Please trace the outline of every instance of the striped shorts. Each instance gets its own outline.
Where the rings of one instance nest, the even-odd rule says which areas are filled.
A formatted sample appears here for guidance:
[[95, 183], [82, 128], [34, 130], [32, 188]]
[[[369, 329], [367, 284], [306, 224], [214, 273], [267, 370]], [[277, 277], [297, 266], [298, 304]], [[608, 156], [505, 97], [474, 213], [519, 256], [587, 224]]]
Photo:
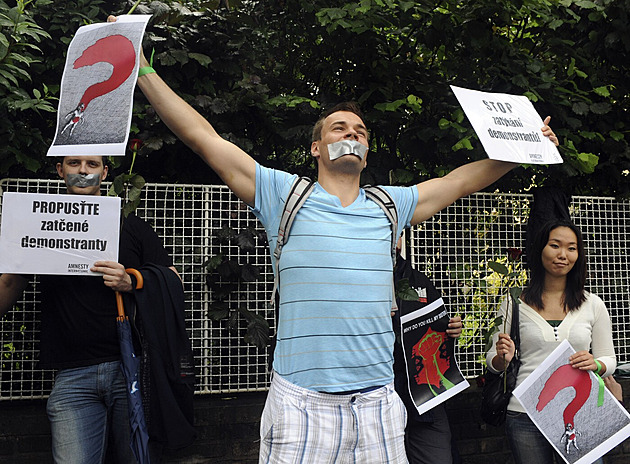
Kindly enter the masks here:
[[259, 458], [259, 464], [333, 464], [407, 464], [404, 443], [404, 437], [407, 413], [404, 405], [394, 389], [393, 383], [365, 393], [342, 395], [321, 393], [296, 386], [274, 372], [261, 420], [261, 442]]

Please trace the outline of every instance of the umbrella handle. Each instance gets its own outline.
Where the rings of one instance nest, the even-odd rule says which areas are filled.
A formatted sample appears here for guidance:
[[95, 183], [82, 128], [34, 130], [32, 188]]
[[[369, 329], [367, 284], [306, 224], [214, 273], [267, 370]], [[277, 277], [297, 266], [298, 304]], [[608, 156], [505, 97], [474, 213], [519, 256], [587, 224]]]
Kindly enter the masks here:
[[127, 268], [125, 273], [132, 275], [136, 278], [136, 285], [135, 289], [142, 289], [143, 287], [143, 278], [141, 273], [137, 270], [133, 268]]
[[[115, 291], [118, 314], [118, 320], [124, 320], [126, 317], [124, 309], [123, 299], [120, 292]], [[131, 268], [126, 269], [127, 274], [133, 275], [136, 279], [136, 285], [135, 289], [143, 289], [143, 279], [142, 275], [138, 270]]]
[[126, 318], [125, 312], [124, 309], [123, 299], [121, 294], [119, 291], [115, 291], [116, 300], [118, 313], [118, 317], [117, 320], [122, 321]]

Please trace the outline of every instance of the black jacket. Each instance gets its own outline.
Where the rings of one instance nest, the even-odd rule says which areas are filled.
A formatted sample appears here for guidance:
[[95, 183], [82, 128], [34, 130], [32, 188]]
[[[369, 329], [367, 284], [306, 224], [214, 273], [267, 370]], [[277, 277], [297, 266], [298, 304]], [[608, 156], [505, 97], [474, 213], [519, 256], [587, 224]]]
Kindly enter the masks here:
[[412, 267], [410, 263], [398, 255], [396, 267], [394, 271], [394, 280], [396, 283], [403, 279], [408, 279], [410, 287], [417, 289], [422, 288], [426, 290], [426, 299], [422, 298], [415, 301], [403, 300], [397, 297], [398, 310], [393, 317], [393, 327], [396, 337], [396, 341], [394, 345], [394, 361], [395, 389], [405, 405], [408, 413], [408, 422], [434, 422], [433, 412], [430, 410], [421, 415], [417, 411], [415, 404], [409, 393], [408, 386], [408, 376], [401, 342], [400, 325], [400, 317], [408, 314], [427, 305], [440, 298], [441, 294], [435, 287], [427, 276]]
[[139, 269], [143, 277], [144, 284], [142, 289], [134, 290], [133, 296], [136, 312], [134, 320], [142, 349], [141, 378], [141, 388], [150, 441], [168, 449], [178, 449], [189, 445], [196, 439], [196, 432], [193, 425], [193, 401], [195, 378], [194, 360], [190, 341], [185, 324], [184, 295], [182, 283], [178, 276], [168, 267], [148, 264]]

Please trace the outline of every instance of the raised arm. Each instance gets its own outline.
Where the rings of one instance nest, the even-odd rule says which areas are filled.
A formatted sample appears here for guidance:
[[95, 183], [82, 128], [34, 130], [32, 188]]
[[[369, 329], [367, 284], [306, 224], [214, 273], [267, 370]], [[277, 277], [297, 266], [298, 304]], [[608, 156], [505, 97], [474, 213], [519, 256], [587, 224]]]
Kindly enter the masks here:
[[[428, 219], [460, 198], [480, 190], [493, 183], [519, 164], [489, 159], [485, 159], [464, 165], [452, 171], [444, 177], [433, 179], [417, 184], [419, 196], [418, 202], [411, 222], [412, 226]], [[549, 126], [550, 117], [547, 117], [544, 122], [545, 126], [541, 129], [544, 136], [548, 137], [557, 146], [559, 141]]]
[[[249, 205], [253, 205], [255, 196], [255, 162], [249, 155], [232, 143], [220, 137], [208, 121], [175, 93], [155, 72], [138, 77], [138, 85], [164, 123], [172, 130], [174, 134], [203, 159], [221, 178], [238, 197]], [[150, 66], [141, 52], [140, 67]], [[110, 16], [107, 21], [115, 21], [116, 17]]]
[[28, 284], [28, 280], [23, 276], [15, 274], [2, 274], [0, 277], [0, 317], [4, 316], [11, 308], [22, 294]]
[[491, 184], [519, 164], [486, 159], [467, 164], [452, 171], [444, 177], [433, 179], [417, 184], [418, 194], [418, 202], [410, 224], [415, 225], [428, 219], [460, 198], [480, 190]]

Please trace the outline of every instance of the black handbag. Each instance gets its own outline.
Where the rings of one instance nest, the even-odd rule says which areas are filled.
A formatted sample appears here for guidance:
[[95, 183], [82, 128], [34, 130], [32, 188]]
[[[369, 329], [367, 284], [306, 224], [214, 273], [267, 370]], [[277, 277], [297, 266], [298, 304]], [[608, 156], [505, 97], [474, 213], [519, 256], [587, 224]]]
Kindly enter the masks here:
[[[484, 375], [484, 380], [480, 413], [483, 420], [488, 424], [495, 426], [500, 426], [505, 422], [507, 407], [515, 387], [518, 373], [521, 364], [520, 357], [519, 307], [517, 300], [513, 299], [512, 304], [513, 311], [510, 335], [515, 344], [515, 353], [506, 370], [496, 374], [487, 369]], [[508, 377], [504, 385], [504, 375]]]

